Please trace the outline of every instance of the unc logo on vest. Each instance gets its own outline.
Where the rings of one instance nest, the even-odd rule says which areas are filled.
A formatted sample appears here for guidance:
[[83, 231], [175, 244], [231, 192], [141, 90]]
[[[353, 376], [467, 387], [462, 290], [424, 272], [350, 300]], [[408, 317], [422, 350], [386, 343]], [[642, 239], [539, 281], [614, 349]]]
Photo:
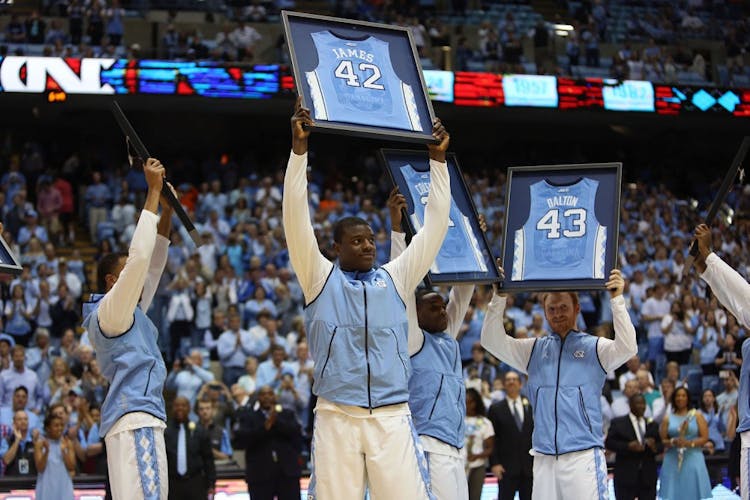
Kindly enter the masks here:
[[386, 288], [388, 286], [387, 285], [384, 279], [380, 278], [376, 278], [373, 280], [373, 284], [378, 287], [382, 288]]
[[581, 350], [577, 350], [579, 351], [575, 351], [573, 354], [574, 357], [580, 359], [584, 358], [585, 354], [585, 352]]

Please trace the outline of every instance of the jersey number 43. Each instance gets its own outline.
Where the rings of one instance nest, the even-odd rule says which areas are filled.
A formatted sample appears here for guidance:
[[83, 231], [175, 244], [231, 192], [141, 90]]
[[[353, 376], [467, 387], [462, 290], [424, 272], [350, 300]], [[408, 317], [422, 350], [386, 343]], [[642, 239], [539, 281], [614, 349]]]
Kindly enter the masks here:
[[[581, 208], [570, 208], [563, 211], [559, 208], [553, 208], [546, 212], [538, 221], [535, 228], [540, 231], [547, 231], [546, 239], [556, 239], [562, 236], [566, 238], [577, 238], [585, 236], [586, 232], [586, 220], [587, 214], [585, 209]], [[560, 212], [562, 211], [562, 216], [568, 224], [569, 229], [563, 229], [561, 232]]]

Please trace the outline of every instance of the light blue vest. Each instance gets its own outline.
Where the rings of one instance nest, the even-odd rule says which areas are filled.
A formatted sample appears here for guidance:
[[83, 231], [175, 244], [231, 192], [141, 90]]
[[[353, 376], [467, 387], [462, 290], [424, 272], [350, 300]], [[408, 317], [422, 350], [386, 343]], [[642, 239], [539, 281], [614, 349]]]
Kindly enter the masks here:
[[407, 320], [404, 305], [389, 274], [381, 268], [365, 272], [346, 272], [334, 266], [320, 294], [304, 309], [311, 354], [315, 364], [313, 393], [334, 403], [371, 408], [407, 402], [410, 370], [407, 342]]
[[738, 432], [744, 432], [750, 430], [750, 343], [746, 338], [742, 345], [742, 357], [743, 361], [740, 374], [738, 402], [739, 420]]
[[446, 333], [432, 334], [424, 331], [424, 342], [421, 350], [411, 357], [412, 373], [409, 384], [409, 404], [415, 426], [419, 435], [430, 436], [459, 449], [464, 446], [465, 385], [463, 380], [459, 343]]
[[547, 455], [557, 455], [594, 448], [603, 448], [603, 428], [600, 398], [606, 374], [598, 357], [597, 348], [598, 337], [579, 332], [570, 331], [563, 342], [558, 335], [552, 334], [538, 339], [534, 344], [528, 367], [529, 381], [528, 386], [531, 403], [534, 410], [534, 429], [532, 439], [533, 449]]
[[84, 305], [84, 320], [83, 325], [88, 331], [90, 340], [95, 350], [103, 374], [111, 384], [101, 410], [100, 436], [104, 437], [117, 420], [127, 413], [144, 412], [166, 422], [165, 403], [163, 397], [163, 389], [166, 377], [166, 368], [157, 343], [158, 331], [151, 321], [139, 307], [135, 308], [133, 325], [128, 331], [118, 337], [108, 337], [101, 332], [96, 313], [101, 295], [92, 297], [93, 302]]

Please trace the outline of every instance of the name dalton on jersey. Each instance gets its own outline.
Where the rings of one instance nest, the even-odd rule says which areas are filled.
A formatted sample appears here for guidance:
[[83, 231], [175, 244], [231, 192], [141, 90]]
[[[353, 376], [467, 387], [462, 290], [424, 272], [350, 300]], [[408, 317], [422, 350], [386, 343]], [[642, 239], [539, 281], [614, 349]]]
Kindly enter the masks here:
[[423, 131], [413, 92], [410, 86], [401, 81], [393, 67], [388, 43], [373, 36], [360, 40], [344, 39], [326, 30], [311, 34], [318, 57], [318, 65], [314, 70], [305, 73], [312, 100], [312, 106], [315, 119], [335, 121], [416, 131]]
[[599, 225], [595, 215], [595, 206], [598, 182], [592, 179], [582, 178], [573, 184], [564, 186], [553, 185], [544, 180], [530, 185], [530, 206], [528, 219], [522, 228], [515, 231], [513, 262], [511, 280], [516, 281], [531, 279], [582, 279], [587, 278], [604, 279], [604, 260], [606, 248], [606, 227]]

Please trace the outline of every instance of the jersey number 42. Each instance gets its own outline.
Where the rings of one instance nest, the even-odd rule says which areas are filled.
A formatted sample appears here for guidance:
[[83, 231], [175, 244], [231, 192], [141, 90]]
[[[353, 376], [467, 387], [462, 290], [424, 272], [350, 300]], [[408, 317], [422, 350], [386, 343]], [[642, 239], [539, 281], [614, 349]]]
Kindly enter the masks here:
[[360, 76], [356, 74], [351, 60], [341, 60], [334, 72], [335, 77], [345, 80], [346, 85], [353, 87], [360, 87], [376, 90], [385, 90], [384, 85], [377, 83], [381, 76], [381, 72], [378, 66], [374, 64], [363, 62], [358, 64], [358, 69], [363, 75], [364, 80], [360, 85]]

